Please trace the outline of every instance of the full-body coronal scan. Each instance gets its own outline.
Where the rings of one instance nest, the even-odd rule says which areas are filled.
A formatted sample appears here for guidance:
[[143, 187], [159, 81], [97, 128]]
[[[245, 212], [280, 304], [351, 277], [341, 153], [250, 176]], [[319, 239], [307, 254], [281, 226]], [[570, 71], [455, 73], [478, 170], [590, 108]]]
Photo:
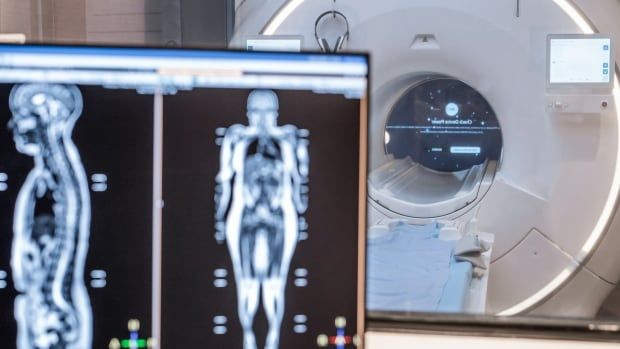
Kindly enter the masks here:
[[11, 264], [15, 287], [20, 294], [15, 300], [15, 315], [18, 326], [17, 349], [91, 349], [92, 333], [92, 311], [83, 279], [84, 269], [88, 246], [90, 219], [90, 202], [87, 180], [78, 151], [71, 138], [73, 128], [82, 111], [82, 95], [76, 86], [53, 84], [26, 84], [15, 86], [11, 92], [9, 101], [12, 117], [9, 126], [13, 131], [17, 151], [34, 158], [34, 168], [30, 171], [18, 195], [14, 215], [14, 231]]
[[265, 343], [265, 349], [275, 349], [279, 347], [280, 329], [285, 307], [285, 289], [289, 268], [298, 240], [300, 215], [306, 211], [307, 206], [306, 185], [308, 180], [309, 164], [307, 130], [301, 130], [292, 125], [278, 126], [277, 122], [279, 105], [277, 95], [271, 90], [255, 90], [248, 96], [248, 126], [236, 124], [227, 129], [222, 140], [221, 155], [221, 166], [217, 179], [218, 187], [216, 219], [225, 236], [234, 269], [238, 299], [238, 313], [244, 333], [244, 349], [253, 349], [257, 347], [253, 326], [254, 317], [258, 309], [262, 293], [262, 303], [270, 325]]

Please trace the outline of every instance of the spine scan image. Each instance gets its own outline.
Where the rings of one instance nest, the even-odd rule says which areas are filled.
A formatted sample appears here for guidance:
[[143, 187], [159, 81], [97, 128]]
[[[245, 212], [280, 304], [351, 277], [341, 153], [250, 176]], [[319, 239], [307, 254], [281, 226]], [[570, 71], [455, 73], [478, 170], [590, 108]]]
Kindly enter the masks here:
[[11, 260], [11, 266], [15, 287], [19, 294], [15, 301], [15, 316], [18, 326], [17, 349], [90, 349], [92, 339], [92, 312], [88, 295], [83, 279], [88, 246], [91, 212], [87, 178], [77, 149], [71, 138], [74, 126], [82, 112], [82, 96], [77, 86], [53, 84], [23, 84], [14, 86], [8, 99], [12, 115], [9, 126], [12, 130], [17, 151], [33, 158], [34, 164], [19, 192], [15, 206], [13, 226], [14, 233]]
[[309, 172], [308, 131], [289, 125], [277, 126], [279, 103], [276, 93], [269, 90], [255, 90], [248, 96], [247, 107], [248, 125], [235, 124], [224, 130], [218, 128], [218, 134], [221, 138], [220, 169], [216, 179], [216, 228], [225, 238], [233, 266], [237, 290], [238, 314], [243, 331], [243, 349], [257, 349], [257, 344], [253, 328], [254, 318], [261, 303], [267, 318], [269, 327], [265, 342], [265, 349], [275, 349], [279, 348], [280, 330], [285, 308], [285, 290], [289, 268], [299, 237], [299, 222], [308, 205], [307, 188]]

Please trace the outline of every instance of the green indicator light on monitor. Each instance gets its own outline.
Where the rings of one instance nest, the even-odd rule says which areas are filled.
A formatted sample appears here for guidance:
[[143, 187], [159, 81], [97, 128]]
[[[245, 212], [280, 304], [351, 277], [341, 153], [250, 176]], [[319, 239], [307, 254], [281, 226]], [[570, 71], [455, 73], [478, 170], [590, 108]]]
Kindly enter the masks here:
[[146, 343], [148, 342], [144, 339], [132, 340], [129, 339], [125, 339], [121, 341], [121, 347], [124, 349], [142, 348], [146, 348]]

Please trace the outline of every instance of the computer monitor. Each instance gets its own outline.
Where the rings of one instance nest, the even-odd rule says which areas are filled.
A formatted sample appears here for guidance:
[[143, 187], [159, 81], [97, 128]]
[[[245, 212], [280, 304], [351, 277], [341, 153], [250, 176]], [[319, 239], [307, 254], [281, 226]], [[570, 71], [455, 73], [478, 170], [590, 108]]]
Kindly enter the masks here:
[[364, 300], [364, 244], [368, 61], [366, 55], [330, 55], [177, 49], [17, 45], [0, 45], [0, 125], [0, 175], [0, 348], [52, 348], [75, 349], [102, 348], [310, 348], [318, 345], [362, 345]]
[[547, 40], [548, 60], [548, 78], [547, 82], [549, 88], [598, 88], [612, 89], [615, 65], [613, 58], [612, 40], [610, 36], [597, 34], [595, 35], [569, 34], [567, 35], [549, 35]]

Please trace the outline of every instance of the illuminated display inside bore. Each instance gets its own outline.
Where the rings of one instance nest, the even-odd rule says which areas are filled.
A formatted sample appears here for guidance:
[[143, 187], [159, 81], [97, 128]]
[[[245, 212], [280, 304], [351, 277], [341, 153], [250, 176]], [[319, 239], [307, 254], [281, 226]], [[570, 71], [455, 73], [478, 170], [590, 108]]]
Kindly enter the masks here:
[[493, 109], [483, 96], [470, 86], [458, 80], [447, 78], [438, 78], [425, 81], [414, 86], [404, 93], [391, 110], [385, 132], [386, 153], [398, 158], [410, 158], [415, 162], [435, 171], [446, 172], [456, 172], [466, 170], [490, 160], [499, 160], [502, 149], [502, 137], [499, 122]]

